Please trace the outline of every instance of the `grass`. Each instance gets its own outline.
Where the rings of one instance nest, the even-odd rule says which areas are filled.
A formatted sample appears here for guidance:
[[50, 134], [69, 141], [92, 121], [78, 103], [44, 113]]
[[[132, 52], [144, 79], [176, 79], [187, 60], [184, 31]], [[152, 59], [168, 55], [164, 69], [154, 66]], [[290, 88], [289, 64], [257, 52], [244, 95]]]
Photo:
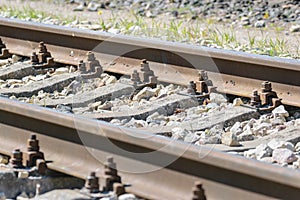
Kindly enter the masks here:
[[[216, 19], [199, 19], [188, 21], [186, 18], [173, 20], [166, 22], [164, 20], [155, 18], [149, 19], [136, 14], [132, 9], [128, 17], [119, 17], [112, 12], [109, 19], [103, 19], [101, 10], [98, 12], [100, 29], [103, 31], [110, 31], [110, 29], [118, 29], [121, 34], [132, 35], [146, 37], [159, 38], [165, 40], [182, 42], [195, 44], [212, 47], [229, 49], [273, 56], [299, 58], [299, 54], [300, 50], [299, 46], [299, 42], [295, 43], [295, 51], [291, 54], [285, 40], [280, 37], [284, 28], [271, 25], [270, 27], [274, 29], [277, 37], [271, 37], [265, 33], [265, 29], [259, 29], [261, 30], [260, 34], [250, 34], [250, 28], [243, 29], [249, 31], [245, 41], [241, 41], [240, 37], [237, 37], [238, 32], [233, 27], [215, 28]], [[75, 26], [71, 23], [77, 20], [76, 16], [66, 18], [66, 17], [57, 16], [28, 7], [24, 7], [20, 10], [12, 7], [2, 6], [0, 8], [0, 12], [6, 14], [6, 16], [12, 16], [21, 19], [34, 19], [40, 21], [50, 17], [59, 20], [61, 25], [66, 25]]]

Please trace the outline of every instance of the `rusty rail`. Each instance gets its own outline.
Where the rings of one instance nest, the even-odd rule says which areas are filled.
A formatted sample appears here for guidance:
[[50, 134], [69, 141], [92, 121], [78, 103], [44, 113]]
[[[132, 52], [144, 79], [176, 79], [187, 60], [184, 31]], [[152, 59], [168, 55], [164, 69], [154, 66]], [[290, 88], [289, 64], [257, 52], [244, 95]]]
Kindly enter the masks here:
[[0, 98], [0, 137], [5, 139], [0, 139], [1, 153], [10, 154], [13, 149], [18, 148], [22, 149], [26, 148], [26, 141], [31, 133], [35, 133], [40, 141], [41, 150], [44, 152], [46, 160], [51, 161], [49, 168], [82, 178], [86, 177], [91, 171], [95, 171], [101, 176], [103, 169], [103, 163], [107, 155], [113, 156], [123, 182], [132, 185], [127, 190], [143, 197], [153, 199], [191, 199], [193, 187], [196, 181], [201, 181], [207, 199], [268, 199], [272, 198], [297, 199], [300, 191], [300, 173], [295, 170], [291, 170], [240, 157], [234, 156], [203, 147], [199, 147], [146, 133], [114, 126], [104, 122], [81, 118], [73, 115], [59, 113], [53, 110], [9, 100], [4, 98]]
[[124, 74], [130, 74], [139, 67], [140, 59], [146, 59], [150, 61], [151, 67], [154, 70], [160, 81], [186, 85], [189, 81], [197, 79], [196, 69], [202, 69], [207, 71], [210, 78], [219, 91], [225, 93], [249, 97], [254, 89], [260, 88], [261, 82], [267, 80], [271, 82], [274, 89], [284, 104], [296, 106], [300, 106], [299, 97], [300, 99], [300, 60], [285, 59], [245, 53], [194, 46], [170, 42], [164, 42], [152, 39], [145, 39], [126, 36], [122, 36], [99, 32], [62, 27], [0, 18], [0, 36], [11, 53], [30, 56], [32, 51], [37, 48], [40, 41], [44, 41], [57, 62], [72, 64], [78, 64], [79, 60], [83, 59], [87, 51], [93, 51], [103, 64], [106, 71]]

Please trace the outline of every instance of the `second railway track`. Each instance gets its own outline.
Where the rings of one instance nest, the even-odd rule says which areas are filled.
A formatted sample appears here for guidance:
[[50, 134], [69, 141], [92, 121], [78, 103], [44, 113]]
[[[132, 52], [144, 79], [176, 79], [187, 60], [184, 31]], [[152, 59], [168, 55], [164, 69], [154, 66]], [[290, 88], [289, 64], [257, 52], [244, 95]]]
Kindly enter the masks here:
[[[300, 107], [299, 61], [190, 46], [173, 43], [104, 34], [94, 32], [1, 19], [0, 24], [0, 32], [2, 57], [0, 70], [1, 86], [0, 93], [12, 99], [55, 109], [76, 115], [65, 114], [1, 98], [0, 118], [2, 143], [1, 153], [8, 154], [32, 133], [37, 134], [45, 154], [53, 163], [48, 164], [50, 168], [82, 178], [98, 168], [99, 177], [103, 171], [103, 160], [106, 155], [113, 156], [120, 169], [122, 180], [132, 185], [127, 190], [145, 198], [166, 199], [190, 199], [194, 190], [194, 199], [202, 199], [204, 195], [200, 185], [195, 183], [200, 180], [208, 199], [246, 199], [283, 198], [296, 199], [299, 192], [299, 172], [219, 152], [225, 151], [252, 158], [253, 152], [257, 159], [270, 158], [280, 164], [286, 164], [274, 155], [279, 144], [290, 151], [289, 164], [299, 158], [300, 127], [298, 107]], [[129, 170], [127, 166], [136, 166], [136, 174]], [[151, 170], [145, 174], [137, 173], [138, 169]], [[289, 111], [284, 110], [280, 104], [288, 105]], [[229, 103], [224, 94], [232, 96]], [[91, 119], [98, 119], [110, 122], [109, 124]]]

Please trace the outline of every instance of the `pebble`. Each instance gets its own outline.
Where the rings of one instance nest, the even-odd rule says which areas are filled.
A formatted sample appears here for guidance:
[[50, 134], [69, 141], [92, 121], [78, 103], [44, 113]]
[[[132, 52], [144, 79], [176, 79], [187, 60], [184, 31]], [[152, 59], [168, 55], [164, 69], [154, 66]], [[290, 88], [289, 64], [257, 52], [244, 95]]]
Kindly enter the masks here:
[[265, 144], [261, 144], [257, 146], [256, 149], [256, 158], [259, 160], [265, 157], [269, 157], [272, 156], [272, 152], [273, 150]]
[[295, 150], [294, 146], [291, 142], [279, 141], [275, 139], [273, 139], [267, 144], [271, 149], [275, 150], [276, 149], [282, 148], [286, 148], [292, 151], [293, 151]]
[[260, 159], [260, 161], [268, 163], [273, 163], [274, 161], [272, 157], [264, 157]]
[[153, 89], [149, 87], [146, 87], [144, 88], [133, 97], [134, 102], [135, 101], [139, 101], [144, 98], [148, 99], [158, 94], [157, 88], [156, 90], [155, 88]]
[[238, 135], [238, 141], [250, 141], [255, 139], [255, 138], [252, 131], [251, 130], [247, 130]]
[[218, 93], [211, 93], [210, 95], [210, 99], [211, 103], [215, 103], [215, 104], [219, 105], [223, 103], [227, 103], [227, 99], [226, 96]]
[[187, 135], [191, 133], [185, 129], [183, 129], [179, 127], [175, 127], [174, 129], [173, 127], [171, 134], [172, 132], [172, 134], [171, 138], [173, 139], [180, 140], [184, 140]]
[[241, 122], [235, 122], [235, 124], [230, 128], [230, 132], [236, 135], [238, 135], [243, 132], [242, 128], [241, 127]]
[[275, 149], [273, 152], [273, 153], [272, 157], [274, 161], [280, 164], [287, 163], [291, 163], [297, 160], [298, 159], [293, 152], [293, 151], [290, 150], [286, 148], [278, 148], [280, 149]]
[[244, 152], [244, 156], [248, 158], [256, 159], [256, 149], [251, 149], [249, 150], [248, 150]]
[[243, 104], [243, 100], [242, 102], [241, 98], [235, 98], [232, 105], [235, 106], [239, 106]]
[[56, 69], [54, 73], [54, 74], [59, 75], [60, 74], [69, 73], [69, 68], [65, 67], [61, 67], [61, 68]]
[[138, 198], [133, 194], [123, 194], [119, 196], [118, 199], [119, 200], [138, 200]]
[[289, 32], [300, 32], [300, 25], [292, 25], [289, 30], [291, 31]]
[[271, 112], [276, 116], [280, 116], [287, 117], [289, 116], [289, 114], [285, 109], [283, 105], [281, 105], [277, 107]]
[[256, 22], [255, 22], [254, 26], [257, 28], [261, 28], [265, 27], [265, 21], [264, 20], [260, 20]]
[[237, 137], [234, 133], [230, 132], [225, 132], [227, 133], [222, 134], [222, 140], [221, 138], [222, 144], [224, 144], [228, 146], [238, 146], [241, 144], [238, 141]]
[[184, 142], [190, 143], [194, 143], [198, 141], [200, 138], [200, 136], [195, 133], [191, 133], [187, 134], [184, 138]]

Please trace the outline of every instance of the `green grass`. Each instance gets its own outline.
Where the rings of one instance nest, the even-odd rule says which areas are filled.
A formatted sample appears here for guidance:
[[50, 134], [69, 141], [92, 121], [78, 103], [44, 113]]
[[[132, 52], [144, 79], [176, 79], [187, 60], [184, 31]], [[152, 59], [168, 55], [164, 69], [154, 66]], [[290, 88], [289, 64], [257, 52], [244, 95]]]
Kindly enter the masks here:
[[[182, 42], [220, 48], [230, 49], [272, 56], [286, 57], [299, 58], [300, 54], [299, 42], [295, 43], [296, 52], [292, 54], [286, 45], [286, 41], [281, 36], [283, 28], [271, 25], [277, 34], [276, 38], [265, 35], [266, 29], [260, 29], [261, 31], [260, 35], [252, 35], [249, 33], [250, 29], [246, 28], [245, 30], [249, 30], [248, 34], [247, 41], [240, 41], [237, 36], [238, 32], [232, 27], [219, 29], [215, 28], [216, 19], [199, 19], [188, 21], [186, 18], [167, 21], [155, 18], [149, 19], [136, 14], [132, 9], [127, 17], [118, 17], [113, 11], [110, 18], [104, 20], [100, 11], [99, 14], [99, 24], [102, 31], [109, 31], [111, 28], [120, 30], [120, 34], [132, 35], [146, 37], [159, 38], [165, 40]], [[59, 20], [61, 25], [71, 25], [77, 18], [76, 16], [68, 17], [63, 17], [51, 14], [28, 7], [24, 7], [21, 9], [17, 9], [13, 7], [4, 6], [0, 7], [0, 12], [4, 13], [8, 16], [12, 16], [21, 19], [34, 19], [41, 22], [48, 17]]]

